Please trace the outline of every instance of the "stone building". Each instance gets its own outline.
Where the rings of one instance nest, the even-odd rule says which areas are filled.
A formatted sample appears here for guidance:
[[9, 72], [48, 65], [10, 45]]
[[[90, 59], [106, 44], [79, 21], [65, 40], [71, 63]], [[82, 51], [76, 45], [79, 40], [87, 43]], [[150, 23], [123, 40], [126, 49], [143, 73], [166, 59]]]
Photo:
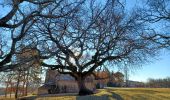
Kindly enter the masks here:
[[[66, 93], [78, 93], [79, 91], [77, 82], [73, 77], [68, 74], [61, 74], [56, 70], [48, 70], [46, 74], [45, 82], [44, 85], [38, 88], [38, 94], [49, 94]], [[97, 88], [102, 88], [107, 87], [109, 81], [115, 84], [119, 84], [123, 83], [123, 81], [124, 75], [122, 73], [118, 72], [110, 74], [110, 73], [106, 71], [102, 71], [100, 72], [95, 72], [95, 78], [93, 75], [86, 77], [85, 82], [85, 84], [88, 89], [93, 91], [96, 90], [96, 86], [98, 85], [99, 87]]]
[[[50, 94], [65, 93], [78, 93], [78, 90], [79, 92], [77, 81], [73, 78], [75, 77], [73, 77], [68, 74], [61, 74], [56, 70], [48, 70], [46, 74], [45, 82], [44, 85], [38, 88], [38, 94]], [[93, 91], [95, 90], [94, 77], [92, 76], [90, 76], [86, 78], [85, 81], [86, 83], [85, 84], [87, 88]]]

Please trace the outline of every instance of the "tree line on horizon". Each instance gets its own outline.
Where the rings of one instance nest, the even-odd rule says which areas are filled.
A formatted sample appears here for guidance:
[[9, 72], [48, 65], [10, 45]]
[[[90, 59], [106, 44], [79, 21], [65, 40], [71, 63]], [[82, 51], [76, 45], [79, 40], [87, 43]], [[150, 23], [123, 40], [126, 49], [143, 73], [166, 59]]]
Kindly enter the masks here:
[[155, 88], [170, 88], [170, 77], [166, 77], [168, 78], [159, 78], [157, 79], [153, 78], [149, 78], [147, 82], [145, 83], [146, 85], [146, 87]]

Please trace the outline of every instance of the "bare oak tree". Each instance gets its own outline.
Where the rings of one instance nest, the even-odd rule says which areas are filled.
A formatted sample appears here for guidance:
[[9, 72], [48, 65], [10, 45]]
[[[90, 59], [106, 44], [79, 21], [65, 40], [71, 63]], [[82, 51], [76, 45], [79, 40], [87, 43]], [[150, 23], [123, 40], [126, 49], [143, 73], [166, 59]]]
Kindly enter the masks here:
[[101, 2], [93, 0], [85, 2], [75, 13], [70, 14], [67, 18], [51, 19], [39, 19], [35, 25], [33, 31], [37, 36], [37, 47], [40, 53], [39, 59], [46, 59], [47, 61], [42, 62], [42, 66], [48, 67], [54, 70], [57, 69], [60, 73], [65, 74], [69, 74], [74, 77], [77, 81], [79, 88], [79, 95], [90, 94], [93, 92], [88, 90], [85, 85], [85, 78], [94, 73], [95, 69], [103, 65], [106, 65], [111, 67], [127, 62], [134, 65], [143, 64], [148, 61], [156, 55], [159, 51], [159, 46], [148, 37], [153, 35], [153, 31], [149, 30], [146, 24], [140, 21], [138, 15], [134, 13], [126, 14], [122, 3], [117, 0], [108, 0]]

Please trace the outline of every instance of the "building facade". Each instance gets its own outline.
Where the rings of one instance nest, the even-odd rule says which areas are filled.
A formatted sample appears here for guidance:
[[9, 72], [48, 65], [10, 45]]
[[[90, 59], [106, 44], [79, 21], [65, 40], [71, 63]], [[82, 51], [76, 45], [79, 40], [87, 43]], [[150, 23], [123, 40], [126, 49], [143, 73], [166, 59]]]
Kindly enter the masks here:
[[[78, 93], [79, 91], [78, 85], [76, 80], [73, 78], [75, 77], [73, 77], [68, 74], [61, 74], [56, 70], [48, 70], [46, 74], [46, 77], [44, 85], [38, 88], [38, 94], [50, 94], [65, 93]], [[85, 84], [88, 89], [92, 91], [96, 90], [95, 89], [94, 77], [92, 76], [88, 76], [85, 80]]]

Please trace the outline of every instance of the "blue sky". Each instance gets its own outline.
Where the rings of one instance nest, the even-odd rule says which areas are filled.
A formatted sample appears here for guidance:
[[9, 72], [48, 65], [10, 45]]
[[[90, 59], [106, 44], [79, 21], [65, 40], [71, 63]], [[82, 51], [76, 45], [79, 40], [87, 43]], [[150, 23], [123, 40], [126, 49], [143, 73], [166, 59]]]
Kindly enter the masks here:
[[170, 77], [170, 51], [165, 51], [160, 54], [160, 57], [157, 58], [159, 59], [149, 64], [141, 66], [143, 67], [139, 69], [132, 72], [129, 77], [130, 80], [141, 81], [142, 81], [146, 82], [148, 78], [163, 78]]
[[[159, 57], [157, 58], [158, 59], [149, 64], [141, 66], [143, 67], [137, 70], [133, 71], [132, 70], [132, 74], [131, 72], [129, 78], [131, 80], [139, 81], [143, 81], [146, 82], [148, 78], [163, 78], [170, 77], [170, 51], [166, 50], [165, 50], [161, 52]], [[133, 9], [134, 6], [141, 6], [142, 2], [146, 1], [147, 0], [126, 0], [126, 4], [128, 9]], [[161, 26], [160, 24], [159, 26]]]

